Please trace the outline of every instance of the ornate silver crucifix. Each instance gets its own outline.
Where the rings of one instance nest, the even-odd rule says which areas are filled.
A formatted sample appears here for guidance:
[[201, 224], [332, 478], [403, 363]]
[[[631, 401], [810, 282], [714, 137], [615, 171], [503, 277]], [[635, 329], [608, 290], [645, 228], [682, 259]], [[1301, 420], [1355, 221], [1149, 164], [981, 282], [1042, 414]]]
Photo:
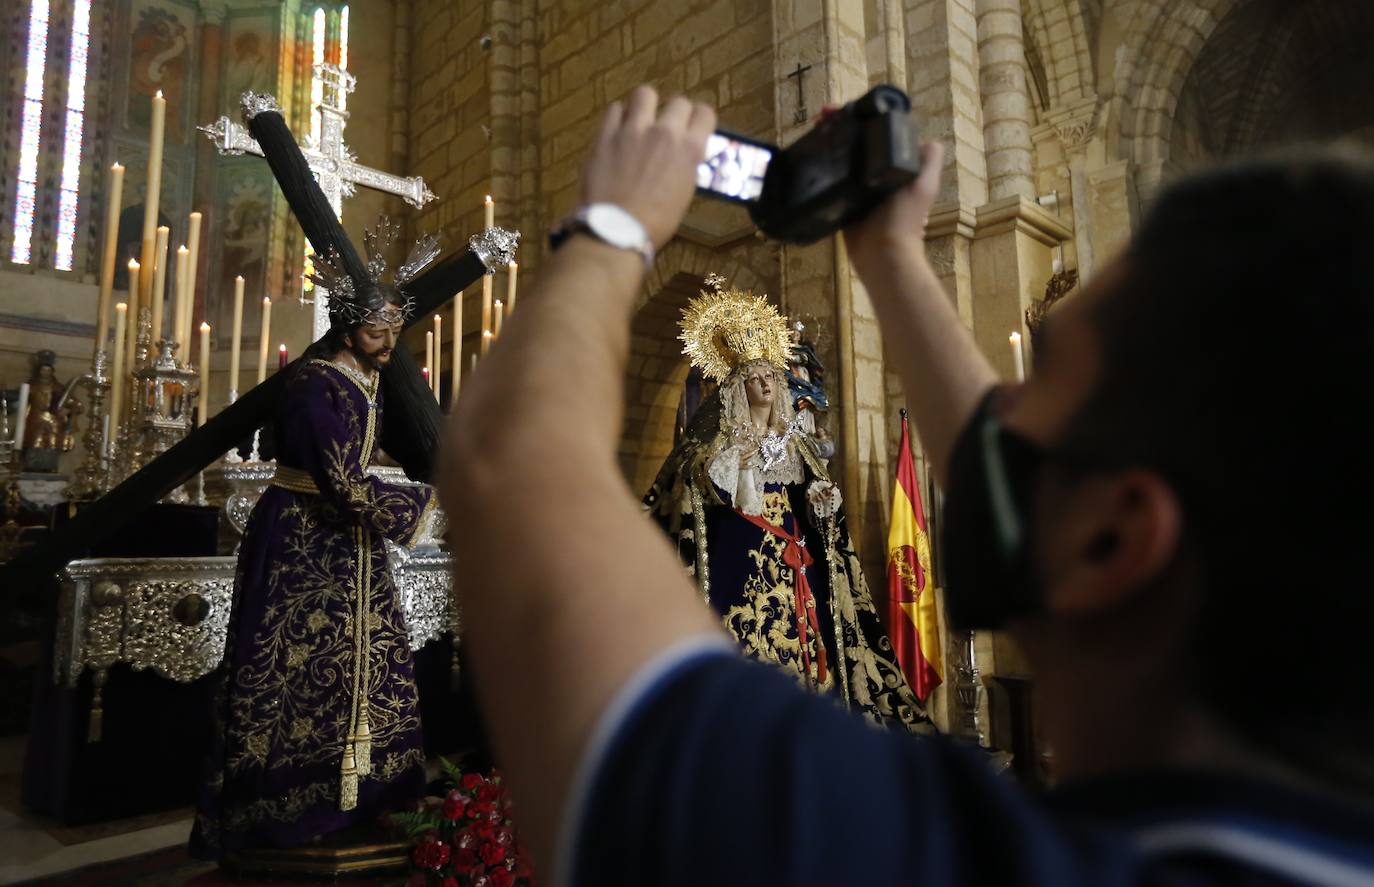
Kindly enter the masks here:
[[[347, 97], [355, 88], [357, 78], [333, 64], [315, 65], [315, 74], [324, 83], [324, 95], [319, 107], [322, 117], [318, 144], [308, 136], [302, 147], [302, 153], [336, 215], [341, 214], [342, 199], [355, 194], [355, 186], [359, 185], [399, 196], [412, 206], [419, 208], [435, 198], [421, 177], [398, 176], [359, 164], [344, 142], [344, 129], [349, 115], [345, 108]], [[210, 125], [198, 127], [213, 141], [221, 154], [240, 155], [246, 153], [262, 156], [263, 152], [246, 128], [225, 115]], [[326, 293], [317, 290], [313, 299], [313, 337], [318, 340], [329, 328]], [[276, 109], [274, 97], [249, 92], [241, 98], [245, 108], [266, 102]]]

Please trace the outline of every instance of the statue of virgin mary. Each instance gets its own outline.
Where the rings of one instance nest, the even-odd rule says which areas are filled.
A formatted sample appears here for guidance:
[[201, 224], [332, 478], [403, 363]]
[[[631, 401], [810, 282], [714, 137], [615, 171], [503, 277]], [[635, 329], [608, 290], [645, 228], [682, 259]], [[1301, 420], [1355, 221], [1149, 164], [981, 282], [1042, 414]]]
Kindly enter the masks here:
[[827, 474], [812, 437], [802, 430], [793, 409], [785, 372], [791, 344], [786, 321], [763, 296], [724, 287], [723, 279], [712, 274], [704, 291], [684, 311], [681, 339], [694, 366], [719, 387], [700, 405], [643, 501], [673, 541], [686, 568], [747, 656], [778, 665], [814, 691], [835, 694], [850, 708], [879, 723], [921, 729], [929, 721], [898, 666], [890, 640], [882, 633], [879, 617], [848, 534], [840, 493]]

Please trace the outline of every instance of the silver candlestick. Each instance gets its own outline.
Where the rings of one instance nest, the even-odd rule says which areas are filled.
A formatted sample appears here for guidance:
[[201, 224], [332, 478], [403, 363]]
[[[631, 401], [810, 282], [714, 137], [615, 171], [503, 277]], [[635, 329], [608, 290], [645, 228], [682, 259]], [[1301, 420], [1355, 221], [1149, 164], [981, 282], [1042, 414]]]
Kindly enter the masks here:
[[109, 464], [107, 459], [108, 447], [105, 437], [105, 401], [113, 384], [108, 372], [109, 355], [103, 349], [95, 353], [91, 371], [78, 379], [76, 383], [85, 387], [90, 393], [87, 426], [83, 439], [85, 458], [75, 473], [73, 481], [64, 491], [64, 497], [69, 501], [83, 501], [98, 498], [109, 489]]

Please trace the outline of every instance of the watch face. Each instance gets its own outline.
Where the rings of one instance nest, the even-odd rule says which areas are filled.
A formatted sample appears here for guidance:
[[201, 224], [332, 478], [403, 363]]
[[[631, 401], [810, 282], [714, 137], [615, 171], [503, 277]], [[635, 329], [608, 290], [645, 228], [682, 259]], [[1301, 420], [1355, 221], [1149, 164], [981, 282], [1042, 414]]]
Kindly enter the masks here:
[[642, 227], [633, 217], [617, 206], [603, 203], [590, 205], [586, 212], [586, 221], [588, 226], [595, 234], [616, 247], [636, 250], [645, 237]]

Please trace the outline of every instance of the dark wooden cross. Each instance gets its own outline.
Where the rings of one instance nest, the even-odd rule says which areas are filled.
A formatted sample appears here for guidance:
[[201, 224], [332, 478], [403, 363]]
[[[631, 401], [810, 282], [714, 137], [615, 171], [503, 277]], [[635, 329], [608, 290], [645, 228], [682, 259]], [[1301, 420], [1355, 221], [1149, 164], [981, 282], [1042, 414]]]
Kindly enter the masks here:
[[798, 61], [796, 69], [787, 75], [787, 79], [796, 78], [797, 82], [797, 107], [794, 117], [795, 123], [800, 124], [807, 122], [809, 115], [805, 106], [804, 87], [804, 74], [811, 69], [811, 65], [804, 66]]

